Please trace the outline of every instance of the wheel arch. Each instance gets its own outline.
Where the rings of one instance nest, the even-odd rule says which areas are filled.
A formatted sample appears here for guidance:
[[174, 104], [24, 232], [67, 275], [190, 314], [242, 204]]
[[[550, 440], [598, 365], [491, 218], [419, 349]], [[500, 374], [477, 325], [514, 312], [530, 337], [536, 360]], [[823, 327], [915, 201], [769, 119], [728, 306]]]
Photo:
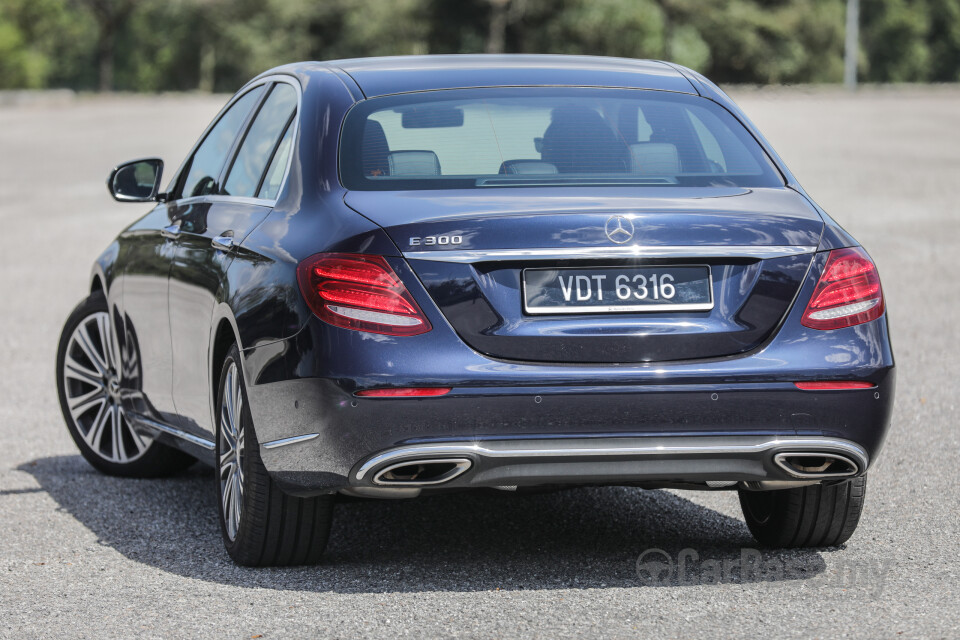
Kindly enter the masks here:
[[232, 314], [222, 314], [214, 324], [214, 331], [211, 343], [210, 370], [210, 384], [211, 412], [216, 402], [219, 384], [219, 374], [231, 345], [235, 344], [242, 352], [242, 347]]
[[89, 293], [92, 294], [98, 291], [102, 292], [108, 298], [111, 294], [111, 289], [120, 270], [117, 263], [120, 253], [119, 241], [115, 240], [97, 257], [93, 264], [89, 276]]
[[98, 292], [105, 294], [106, 290], [103, 281], [102, 276], [98, 272], [93, 274], [91, 281], [89, 293], [92, 295]]
[[126, 318], [123, 307], [123, 277], [123, 269], [120, 259], [120, 246], [119, 239], [114, 239], [92, 264], [88, 278], [88, 296], [92, 296], [99, 292], [103, 295], [107, 302], [108, 311], [118, 327], [118, 333], [122, 336], [126, 335]]

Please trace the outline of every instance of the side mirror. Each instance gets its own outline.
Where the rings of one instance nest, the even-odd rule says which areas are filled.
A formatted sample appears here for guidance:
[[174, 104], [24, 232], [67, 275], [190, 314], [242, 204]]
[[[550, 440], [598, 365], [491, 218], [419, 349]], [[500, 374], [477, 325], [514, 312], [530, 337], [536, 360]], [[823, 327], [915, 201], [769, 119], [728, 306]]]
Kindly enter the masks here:
[[123, 202], [145, 202], [156, 201], [160, 199], [159, 191], [163, 168], [163, 161], [157, 157], [132, 161], [122, 164], [113, 169], [107, 181], [107, 187], [114, 199]]

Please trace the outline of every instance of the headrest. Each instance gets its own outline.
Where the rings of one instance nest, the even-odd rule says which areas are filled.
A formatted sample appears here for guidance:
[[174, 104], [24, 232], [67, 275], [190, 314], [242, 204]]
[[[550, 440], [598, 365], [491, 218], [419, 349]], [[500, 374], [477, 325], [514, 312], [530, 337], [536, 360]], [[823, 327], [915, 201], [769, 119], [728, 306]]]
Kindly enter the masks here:
[[425, 150], [403, 150], [389, 153], [387, 157], [390, 176], [432, 176], [441, 175], [440, 163], [437, 156], [433, 151]]
[[630, 145], [631, 173], [642, 175], [674, 176], [681, 173], [681, 168], [678, 153], [675, 145], [668, 143], [643, 142]]
[[573, 105], [555, 108], [551, 113], [551, 123], [544, 132], [541, 147], [541, 159], [556, 166], [560, 173], [582, 173], [586, 172], [615, 173], [625, 172], [628, 165], [628, 155], [626, 145], [622, 138], [598, 112], [591, 108]]

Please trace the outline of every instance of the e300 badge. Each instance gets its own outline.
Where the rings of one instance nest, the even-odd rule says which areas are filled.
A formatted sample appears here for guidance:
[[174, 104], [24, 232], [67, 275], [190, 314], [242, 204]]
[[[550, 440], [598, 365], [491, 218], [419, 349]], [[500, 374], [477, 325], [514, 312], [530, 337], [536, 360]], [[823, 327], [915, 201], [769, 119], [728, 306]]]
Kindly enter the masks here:
[[463, 237], [460, 235], [435, 235], [437, 236], [413, 237], [409, 237], [409, 244], [412, 246], [418, 246], [423, 245], [427, 246], [438, 245], [457, 245], [463, 243]]

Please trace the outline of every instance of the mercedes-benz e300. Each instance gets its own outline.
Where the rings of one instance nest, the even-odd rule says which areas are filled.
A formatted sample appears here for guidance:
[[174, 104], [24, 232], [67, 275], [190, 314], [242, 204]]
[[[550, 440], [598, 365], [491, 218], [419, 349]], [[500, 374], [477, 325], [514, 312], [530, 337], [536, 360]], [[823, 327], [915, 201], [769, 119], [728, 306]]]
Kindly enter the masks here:
[[107, 181], [114, 198], [153, 207], [120, 233], [94, 264], [89, 292], [65, 324], [56, 361], [59, 398], [68, 428], [87, 461], [107, 474], [144, 477], [175, 473], [198, 459], [214, 466], [224, 544], [232, 559], [247, 566], [317, 562], [328, 539], [335, 497], [412, 498], [422, 494], [480, 489], [513, 492], [590, 485], [738, 491], [747, 525], [761, 543], [778, 547], [839, 545], [852, 535], [862, 510], [867, 473], [885, 438], [894, 397], [894, 365], [878, 268], [864, 249], [811, 199], [749, 120], [716, 85], [691, 70], [663, 62], [560, 56], [423, 56], [293, 64], [263, 73], [233, 96], [161, 190], [162, 161], [151, 158], [120, 164]]

